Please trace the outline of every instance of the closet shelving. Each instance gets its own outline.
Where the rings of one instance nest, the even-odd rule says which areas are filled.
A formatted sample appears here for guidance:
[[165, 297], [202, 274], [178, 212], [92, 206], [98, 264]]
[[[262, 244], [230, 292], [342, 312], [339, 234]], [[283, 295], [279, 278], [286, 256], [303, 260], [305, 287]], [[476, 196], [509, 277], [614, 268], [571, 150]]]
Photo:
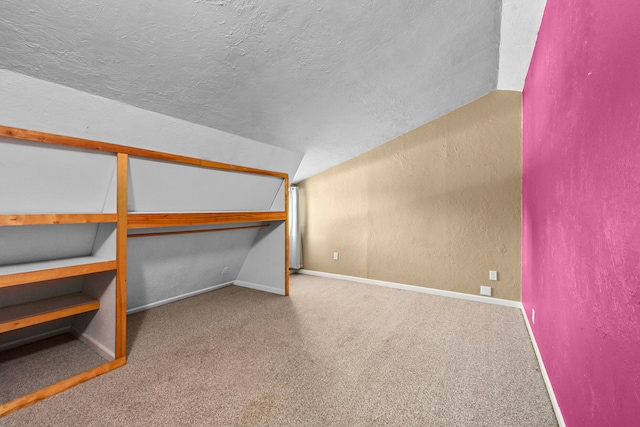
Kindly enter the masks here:
[[[41, 226], [50, 227], [78, 224], [95, 224], [98, 228], [96, 240], [101, 236], [106, 243], [88, 256], [68, 257], [0, 266], [0, 291], [21, 294], [23, 288], [35, 283], [50, 283], [56, 279], [82, 277], [87, 284], [81, 291], [0, 307], [0, 335], [50, 321], [71, 317], [79, 319], [80, 339], [106, 358], [109, 362], [8, 402], [0, 402], [0, 417], [121, 366], [126, 363], [126, 271], [128, 230], [132, 230], [131, 237], [155, 236], [173, 234], [200, 233], [250, 228], [269, 228], [269, 224], [282, 224], [288, 230], [288, 191], [282, 191], [282, 209], [266, 211], [238, 211], [226, 212], [185, 210], [185, 212], [137, 212], [128, 210], [131, 158], [157, 162], [280, 179], [283, 190], [288, 188], [287, 174], [137, 148], [16, 128], [0, 126], [0, 137], [8, 138], [13, 145], [24, 141], [29, 144], [40, 143], [63, 149], [108, 154], [115, 159], [115, 212], [69, 213], [65, 212], [33, 213], [0, 213], [0, 228]], [[288, 273], [288, 233], [283, 233], [284, 255], [282, 262], [285, 295], [289, 294]], [[190, 226], [228, 225], [224, 228], [208, 229], [189, 229]]]

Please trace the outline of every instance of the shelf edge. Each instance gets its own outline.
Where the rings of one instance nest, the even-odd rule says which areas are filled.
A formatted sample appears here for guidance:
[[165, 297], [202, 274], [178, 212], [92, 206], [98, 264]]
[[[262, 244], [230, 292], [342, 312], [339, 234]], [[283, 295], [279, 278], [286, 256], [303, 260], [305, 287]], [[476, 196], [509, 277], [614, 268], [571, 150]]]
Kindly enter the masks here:
[[0, 214], [0, 226], [13, 226], [36, 225], [69, 224], [104, 223], [115, 223], [117, 220], [117, 214], [113, 213], [76, 214], [58, 214]]

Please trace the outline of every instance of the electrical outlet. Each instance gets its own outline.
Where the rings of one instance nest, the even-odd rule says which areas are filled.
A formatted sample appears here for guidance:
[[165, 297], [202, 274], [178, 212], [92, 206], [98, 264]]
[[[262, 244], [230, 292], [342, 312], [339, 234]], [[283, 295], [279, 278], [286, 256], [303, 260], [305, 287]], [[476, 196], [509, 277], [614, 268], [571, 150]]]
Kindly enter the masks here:
[[223, 275], [227, 273], [229, 267], [227, 266], [225, 266], [220, 273], [220, 275]]
[[492, 294], [492, 288], [487, 286], [481, 286], [480, 293], [482, 295], [487, 296], [491, 296]]
[[489, 273], [489, 280], [493, 281], [497, 281], [498, 279], [498, 275], [497, 271], [490, 270]]
[[333, 258], [334, 260], [338, 260], [339, 258], [339, 254], [338, 252], [334, 252], [333, 254]]

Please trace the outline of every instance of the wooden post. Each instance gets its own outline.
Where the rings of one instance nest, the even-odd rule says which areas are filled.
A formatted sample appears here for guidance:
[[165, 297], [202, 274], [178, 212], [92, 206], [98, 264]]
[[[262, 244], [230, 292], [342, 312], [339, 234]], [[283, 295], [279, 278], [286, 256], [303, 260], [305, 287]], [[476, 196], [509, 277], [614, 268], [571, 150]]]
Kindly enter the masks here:
[[285, 221], [285, 296], [289, 296], [289, 249], [290, 251], [289, 242], [289, 182], [288, 175], [284, 176], [285, 196], [285, 204], [284, 208], [286, 216]]
[[122, 358], [126, 358], [126, 271], [127, 249], [127, 237], [128, 229], [127, 225], [128, 211], [128, 154], [118, 153], [117, 158], [117, 213], [118, 219], [117, 223], [116, 246], [117, 274], [116, 272], [116, 344], [115, 355], [116, 359]]

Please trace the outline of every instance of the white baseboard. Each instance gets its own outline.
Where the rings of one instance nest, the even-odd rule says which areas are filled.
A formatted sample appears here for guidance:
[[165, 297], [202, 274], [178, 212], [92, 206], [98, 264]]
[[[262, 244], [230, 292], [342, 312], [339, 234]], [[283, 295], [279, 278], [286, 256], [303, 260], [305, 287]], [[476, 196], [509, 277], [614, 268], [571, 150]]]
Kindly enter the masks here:
[[522, 308], [521, 302], [468, 294], [457, 292], [397, 283], [357, 277], [302, 269], [297, 271], [302, 274], [324, 277], [361, 283], [387, 287], [435, 295], [467, 300], [516, 308]]
[[101, 343], [86, 334], [83, 333], [74, 328], [71, 328], [70, 333], [80, 340], [106, 360], [111, 361], [115, 360], [115, 353]]
[[35, 335], [30, 336], [20, 339], [1, 344], [0, 345], [0, 352], [6, 350], [49, 338], [66, 333], [70, 332], [70, 326], [66, 326], [54, 330], [45, 332]]
[[285, 290], [283, 289], [268, 286], [254, 283], [236, 280], [234, 284], [238, 286], [262, 291], [276, 294], [285, 296]]
[[534, 335], [525, 310], [523, 306], [522, 313], [538, 362], [543, 379], [549, 395], [556, 418], [560, 427], [564, 427], [566, 426], [559, 406], [552, 386], [550, 381]]
[[233, 281], [220, 284], [216, 285], [184, 294], [162, 300], [160, 301], [154, 302], [140, 306], [127, 309], [127, 315], [135, 313], [153, 308], [170, 303], [201, 294], [235, 284]]

